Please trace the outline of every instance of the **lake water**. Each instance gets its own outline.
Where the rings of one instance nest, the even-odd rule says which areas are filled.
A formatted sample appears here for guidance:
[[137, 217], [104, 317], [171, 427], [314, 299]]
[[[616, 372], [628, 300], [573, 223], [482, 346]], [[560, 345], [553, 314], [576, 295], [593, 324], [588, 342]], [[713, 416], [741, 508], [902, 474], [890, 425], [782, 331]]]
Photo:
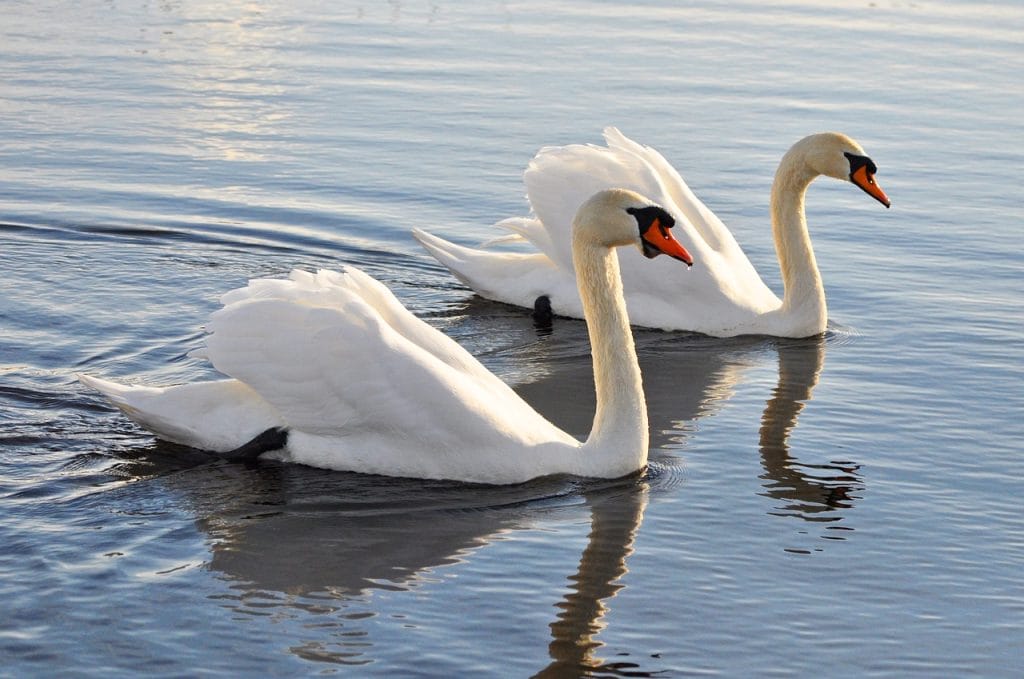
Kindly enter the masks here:
[[[538, 2], [85, 2], [3, 3], [0, 39], [0, 674], [7, 676], [368, 676], [921, 676], [1019, 677], [1024, 656], [1024, 206], [1024, 10], [1019, 2]], [[837, 128], [857, 138], [874, 159], [894, 207], [887, 211], [852, 187], [821, 179], [808, 195], [808, 216], [834, 327], [823, 340], [713, 339], [679, 333], [637, 332], [653, 430], [650, 468], [639, 477], [607, 482], [554, 478], [505, 489], [379, 478], [272, 463], [226, 464], [155, 440], [75, 381], [76, 372], [162, 384], [209, 378], [212, 369], [186, 354], [203, 343], [203, 324], [222, 293], [256, 277], [353, 262], [386, 282], [413, 311], [453, 336], [557, 423], [584, 436], [593, 406], [585, 326], [565, 319], [541, 333], [520, 310], [476, 299], [418, 248], [408, 231], [418, 226], [465, 244], [487, 239], [496, 220], [527, 212], [520, 172], [541, 145], [599, 141], [606, 124], [660, 150], [732, 229], [767, 282], [781, 289], [768, 224], [768, 190], [777, 161], [792, 142], [811, 132]]]

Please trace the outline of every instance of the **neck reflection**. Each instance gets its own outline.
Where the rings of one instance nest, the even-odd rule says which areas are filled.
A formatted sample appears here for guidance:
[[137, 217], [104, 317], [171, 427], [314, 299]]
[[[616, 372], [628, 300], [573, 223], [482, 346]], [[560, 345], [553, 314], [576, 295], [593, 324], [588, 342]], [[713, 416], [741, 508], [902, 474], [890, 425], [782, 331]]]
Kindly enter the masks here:
[[[769, 513], [781, 516], [795, 516], [809, 522], [836, 523], [843, 519], [843, 511], [852, 508], [857, 493], [864, 488], [857, 463], [841, 460], [812, 464], [799, 461], [790, 451], [790, 437], [797, 425], [799, 416], [811, 398], [823, 366], [826, 347], [824, 337], [804, 340], [780, 341], [778, 346], [779, 368], [778, 383], [766, 405], [759, 434], [759, 446], [764, 473], [760, 477], [764, 482], [765, 495], [780, 501]], [[838, 530], [839, 526], [832, 526], [829, 530]], [[834, 534], [827, 537], [843, 539]]]
[[588, 495], [587, 502], [591, 510], [591, 529], [575, 575], [570, 576], [570, 592], [556, 605], [559, 610], [556, 621], [550, 624], [552, 640], [549, 645], [550, 664], [534, 676], [541, 677], [589, 676], [593, 673], [628, 671], [629, 676], [651, 676], [638, 670], [634, 663], [623, 662], [607, 663], [595, 654], [603, 645], [596, 637], [606, 627], [603, 619], [608, 610], [608, 603], [623, 586], [617, 581], [628, 572], [626, 560], [632, 554], [634, 541], [640, 526], [648, 499], [648, 485], [639, 479], [636, 486], [623, 489], [624, 493], [611, 496]]

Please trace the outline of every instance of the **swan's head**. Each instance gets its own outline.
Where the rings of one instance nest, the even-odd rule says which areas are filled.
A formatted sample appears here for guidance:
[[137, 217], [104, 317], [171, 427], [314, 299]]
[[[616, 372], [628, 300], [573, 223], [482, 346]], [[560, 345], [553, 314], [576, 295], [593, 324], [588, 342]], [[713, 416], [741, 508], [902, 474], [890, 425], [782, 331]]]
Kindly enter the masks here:
[[633, 244], [639, 247], [649, 259], [661, 254], [666, 254], [691, 266], [694, 260], [686, 249], [670, 232], [676, 221], [667, 211], [635, 192], [623, 189], [607, 189], [597, 193], [582, 204], [577, 212], [573, 222], [574, 236], [608, 248]]
[[891, 204], [885, 193], [874, 180], [877, 168], [858, 143], [849, 137], [840, 133], [831, 132], [808, 136], [793, 148], [801, 147], [805, 154], [805, 160], [814, 172], [845, 181], [850, 181], [888, 208]]

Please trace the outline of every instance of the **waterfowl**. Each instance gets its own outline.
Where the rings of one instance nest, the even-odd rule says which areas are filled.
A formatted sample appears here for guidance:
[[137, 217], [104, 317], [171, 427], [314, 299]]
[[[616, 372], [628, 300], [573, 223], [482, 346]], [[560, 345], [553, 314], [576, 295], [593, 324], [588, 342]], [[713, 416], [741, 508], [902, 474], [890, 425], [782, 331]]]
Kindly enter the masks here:
[[592, 432], [582, 442], [552, 425], [459, 345], [409, 312], [382, 283], [351, 266], [339, 271], [292, 271], [288, 279], [258, 279], [225, 295], [209, 323], [204, 355], [227, 379], [166, 387], [131, 386], [81, 374], [81, 382], [100, 391], [127, 416], [160, 438], [234, 458], [250, 458], [279, 447], [285, 459], [317, 467], [385, 475], [507, 484], [553, 474], [612, 478], [630, 474], [645, 466], [649, 440], [646, 406], [614, 248], [634, 244], [650, 259], [663, 252], [690, 265], [691, 256], [672, 234], [673, 218], [661, 207], [633, 191], [604, 189], [584, 202], [573, 219], [572, 250], [583, 313], [587, 319], [595, 374], [597, 402]]
[[720, 337], [753, 334], [806, 338], [824, 332], [828, 320], [825, 293], [809, 235], [804, 210], [805, 193], [813, 180], [822, 175], [853, 183], [888, 208], [891, 202], [875, 180], [876, 166], [855, 140], [836, 132], [811, 135], [795, 143], [781, 159], [772, 187], [770, 202], [771, 224], [784, 287], [781, 299], [763, 281], [727, 227], [693, 193], [676, 170], [656, 150], [634, 142], [613, 127], [603, 131], [607, 146], [577, 145], [544, 148], [532, 159], [524, 175], [532, 216], [498, 222], [513, 235], [502, 240], [527, 240], [536, 251], [524, 252], [464, 247], [419, 230], [413, 232], [423, 246], [461, 281], [485, 298], [529, 308], [540, 302], [558, 316], [583, 317], [584, 306], [576, 290], [569, 225], [576, 205], [594, 192], [608, 186], [623, 186], [649, 197], [675, 217], [678, 231], [700, 265], [689, 271], [656, 262], [648, 267], [636, 253], [622, 252], [621, 263], [624, 292], [631, 321], [637, 326], [698, 332]]

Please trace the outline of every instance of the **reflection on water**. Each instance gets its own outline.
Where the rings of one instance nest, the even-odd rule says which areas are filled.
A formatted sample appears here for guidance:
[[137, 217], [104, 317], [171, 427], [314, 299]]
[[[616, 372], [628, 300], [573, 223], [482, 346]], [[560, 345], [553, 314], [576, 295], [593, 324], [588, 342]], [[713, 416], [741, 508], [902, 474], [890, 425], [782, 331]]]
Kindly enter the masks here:
[[516, 488], [508, 492], [487, 488], [329, 472], [321, 473], [274, 464], [261, 471], [265, 484], [257, 501], [251, 500], [231, 514], [210, 516], [200, 521], [200, 526], [215, 539], [210, 567], [253, 589], [278, 591], [296, 595], [326, 592], [337, 598], [357, 597], [371, 589], [412, 589], [433, 569], [456, 563], [502, 530], [514, 525], [514, 515], [497, 510], [505, 503], [518, 504], [536, 497], [535, 493], [558, 494], [557, 484]]
[[595, 655], [602, 645], [596, 637], [605, 626], [603, 619], [609, 608], [609, 600], [622, 588], [617, 582], [627, 571], [626, 560], [632, 552], [633, 543], [641, 524], [648, 497], [648, 485], [642, 481], [628, 492], [615, 498], [587, 497], [587, 503], [591, 510], [591, 527], [587, 545], [581, 556], [577, 573], [571, 577], [571, 590], [557, 606], [560, 610], [557, 619], [551, 626], [552, 639], [548, 650], [553, 662], [535, 676], [548, 678], [624, 672], [630, 676], [649, 676], [637, 671], [635, 663], [621, 661], [608, 663]]
[[[346, 664], [371, 662], [375, 655], [366, 618], [376, 617], [366, 603], [373, 591], [409, 591], [435, 581], [434, 572], [469, 559], [478, 550], [512, 531], [531, 530], [553, 509], [578, 508], [581, 500], [590, 511], [590, 531], [575, 574], [568, 575], [571, 590], [557, 604], [548, 651], [551, 661], [537, 676], [569, 676], [590, 672], [621, 672], [643, 675], [638, 666], [622, 659], [610, 663], [599, 657], [599, 639], [642, 520], [652, 483], [659, 488], [676, 473], [670, 464], [657, 474], [610, 481], [548, 478], [508, 488], [341, 473], [273, 462], [245, 466], [217, 462], [173, 470], [151, 468], [179, 451], [161, 443], [124, 471], [158, 478], [189, 501], [200, 529], [211, 538], [209, 567], [231, 581], [231, 593], [218, 593], [216, 600], [241, 615], [295, 614], [327, 615], [318, 628], [334, 627], [333, 639], [292, 645], [291, 652], [305, 659]], [[790, 454], [789, 439], [823, 369], [826, 340], [739, 340], [716, 347], [702, 339], [651, 333], [639, 336], [653, 431], [681, 431], [685, 422], [718, 411], [734, 393], [747, 368], [777, 352], [779, 364], [778, 383], [764, 407], [759, 439], [765, 494], [783, 503], [768, 514], [836, 524], [862, 486], [855, 463], [803, 464]], [[572, 324], [504, 354], [511, 364], [528, 356], [531, 381], [518, 389], [534, 405], [577, 433], [588, 428], [593, 406], [592, 377], [581, 324]]]
[[[790, 455], [789, 437], [796, 427], [799, 415], [811, 398], [823, 366], [826, 346], [824, 337], [796, 341], [778, 340], [777, 347], [779, 362], [778, 383], [765, 407], [759, 439], [765, 494], [783, 502], [770, 512], [779, 516], [795, 516], [809, 522], [840, 522], [844, 511], [851, 508], [856, 496], [863, 488], [858, 464], [850, 461], [834, 461], [814, 464], [802, 463]], [[833, 539], [844, 539], [834, 532], [826, 537]], [[840, 531], [841, 526], [831, 525], [829, 531]]]
[[[640, 476], [610, 481], [548, 478], [517, 486], [497, 487], [352, 474], [272, 462], [244, 465], [216, 463], [187, 467], [187, 451], [160, 443], [156, 450], [136, 451], [139, 459], [122, 465], [123, 474], [156, 475], [175, 492], [184, 495], [197, 517], [197, 524], [212, 540], [209, 567], [231, 581], [231, 590], [211, 597], [243, 617], [313, 615], [320, 633], [316, 642], [292, 640], [291, 653], [311, 661], [361, 665], [375, 659], [371, 619], [377, 615], [366, 605], [373, 590], [409, 591], [429, 581], [435, 569], [456, 564], [511, 530], [529, 530], [552, 511], [578, 512], [581, 499], [591, 514], [591, 531], [568, 595], [551, 607], [560, 611], [551, 626], [550, 665], [541, 675], [562, 677], [569, 668], [604, 668], [603, 661], [594, 657], [608, 599], [615, 595], [647, 502], [648, 485]], [[159, 460], [178, 453], [176, 463]]]
[[[317, 662], [364, 664], [382, 656], [374, 592], [409, 592], [438, 581], [438, 571], [468, 561], [481, 549], [515, 532], [537, 530], [554, 511], [590, 511], [590, 529], [575, 572], [562, 574], [571, 584], [561, 601], [552, 601], [548, 665], [538, 671], [544, 677], [613, 672], [643, 675], [630, 658], [601, 659], [599, 635], [608, 623], [651, 492], [664, 492], [683, 478], [672, 456], [685, 454], [696, 421], [721, 413], [735, 395], [749, 390], [749, 373], [778, 357], [778, 380], [764, 407], [757, 444], [748, 440], [748, 450], [759, 450], [763, 492], [774, 501], [767, 514], [827, 524], [832, 535], [863, 485], [854, 463], [804, 464], [791, 453], [790, 439], [823, 369], [827, 339], [791, 340], [744, 338], [724, 340], [638, 330], [636, 336], [652, 430], [652, 459], [659, 472], [612, 481], [548, 478], [507, 488], [342, 473], [267, 461], [248, 466], [209, 461], [206, 456], [161, 443], [129, 455], [120, 470], [124, 475], [151, 478], [184, 499], [210, 546], [208, 568], [230, 584], [211, 598], [243, 619], [269, 615], [314, 620], [319, 635], [288, 640], [292, 655]], [[558, 322], [548, 331], [537, 331], [528, 316], [503, 306], [473, 303], [470, 309], [454, 309], [449, 317], [434, 319], [513, 383], [524, 398], [563, 428], [581, 437], [589, 431], [594, 410], [593, 377], [585, 324], [575, 321]], [[748, 486], [731, 482], [722, 487], [741, 500]]]
[[[773, 503], [768, 515], [801, 518], [800, 524], [837, 526], [863, 485], [854, 463], [804, 464], [791, 451], [790, 439], [822, 371], [827, 344], [824, 339], [794, 341], [748, 338], [716, 343], [704, 338], [642, 332], [637, 337], [651, 417], [655, 473], [612, 481], [548, 478], [517, 486], [495, 487], [349, 474], [273, 462], [242, 465], [212, 462], [204, 455], [161, 444], [123, 455], [119, 473], [158, 484], [183, 503], [209, 544], [206, 567], [228, 584], [208, 597], [240, 621], [269, 618], [295, 623], [286, 630], [285, 646], [292, 657], [320, 663], [361, 665], [390, 657], [390, 644], [405, 623], [391, 619], [379, 602], [382, 592], [422, 592], [429, 597], [450, 595], [457, 581], [441, 573], [475, 559], [481, 550], [514, 535], [545, 529], [554, 512], [575, 516], [586, 509], [591, 523], [575, 569], [561, 562], [552, 575], [570, 582], [567, 592], [537, 603], [550, 607], [547, 663], [530, 669], [545, 677], [614, 673], [642, 676], [658, 661], [649, 655], [602, 657], [602, 632], [616, 621], [614, 603], [649, 501], [657, 494], [679, 495], [682, 476], [672, 456], [685, 455], [695, 431], [694, 422], [723, 412], [733, 397], [750, 391], [749, 373], [778, 357], [778, 381], [764, 407], [757, 442], [748, 439], [746, 449], [760, 452], [761, 484]], [[513, 342], [488, 348], [484, 359], [509, 377], [527, 376], [517, 390], [540, 410], [575, 433], [586, 434], [593, 414], [592, 371], [583, 323], [556, 324], [550, 334], [537, 334], [528, 318], [490, 318], [485, 313], [460, 317], [448, 329], [492, 342]], [[732, 480], [719, 484], [719, 493], [733, 493], [737, 504], [750, 495], [748, 485]], [[748, 470], [759, 463], [750, 457], [725, 471]], [[710, 433], [715, 423], [706, 421], [701, 430]], [[503, 325], [513, 325], [519, 330], [495, 331]], [[769, 518], [773, 530], [785, 525]]]
[[[667, 451], [679, 449], [692, 434], [694, 421], [716, 414], [739, 391], [750, 369], [775, 354], [778, 359], [778, 381], [765, 405], [761, 419], [758, 447], [766, 496], [782, 501], [768, 512], [773, 515], [795, 517], [811, 522], [829, 523], [827, 539], [843, 539], [840, 531], [853, 529], [837, 525], [863, 488], [858, 463], [844, 460], [815, 463], [802, 462], [790, 454], [790, 438], [823, 370], [828, 337], [793, 340], [751, 337], [714, 340], [697, 336], [636, 330], [636, 338], [650, 421], [652, 462], [673, 464]], [[527, 381], [515, 387], [519, 394], [559, 426], [581, 438], [590, 431], [595, 404], [592, 367], [583, 322], [559, 319], [548, 333], [539, 334], [539, 340], [505, 352], [504, 360], [522, 365], [511, 374], [525, 376]], [[484, 311], [487, 305], [475, 304], [475, 311]], [[493, 333], [504, 338], [513, 333]], [[529, 332], [519, 328], [520, 338]]]
[[[652, 457], [657, 455], [659, 447], [679, 442], [680, 432], [690, 428], [686, 424], [713, 414], [731, 398], [749, 368], [763, 361], [764, 340], [753, 338], [710, 339], [700, 336], [638, 329], [634, 332], [649, 417]], [[524, 399], [558, 426], [580, 438], [588, 436], [596, 407], [593, 372], [585, 323], [560, 317], [550, 330], [540, 331], [533, 342], [500, 349], [492, 360], [514, 364], [507, 377]], [[482, 319], [478, 316], [463, 322], [480, 326]], [[501, 330], [490, 334], [500, 337], [516, 336]]]
[[[287, 647], [293, 657], [332, 663], [366, 663], [390, 656], [388, 645], [399, 626], [379, 603], [382, 592], [422, 593], [433, 600], [455, 596], [445, 575], [466, 562], [485, 563], [480, 551], [509, 536], [546, 530], [552, 511], [573, 515], [590, 512], [589, 535], [580, 555], [568, 555], [573, 564], [552, 561], [551, 578], [571, 581], [568, 591], [534, 599], [544, 609], [549, 661], [529, 668], [549, 676], [591, 668], [593, 672], [627, 671], [618, 661], [654, 662], [649, 656], [600, 658], [602, 629], [621, 623], [613, 604], [648, 500], [687, 497], [686, 476], [677, 463], [701, 443], [700, 433], [713, 435], [730, 404], [744, 398], [752, 425], [762, 407], [760, 432], [737, 442], [750, 454], [733, 458], [711, 484], [726, 508], [750, 498], [749, 480], [771, 499], [763, 500], [770, 532], [792, 531], [794, 516], [801, 528], [826, 526], [831, 536], [850, 534], [836, 531], [863, 486], [855, 464], [833, 462], [817, 467], [805, 463], [818, 460], [790, 442], [803, 410], [822, 371], [827, 344], [824, 340], [790, 341], [745, 338], [723, 341], [685, 335], [638, 331], [637, 343], [650, 412], [654, 474], [607, 483], [561, 478], [504, 488], [346, 474], [272, 462], [248, 466], [219, 463], [161, 443], [129, 453], [107, 441], [101, 450], [124, 461], [112, 472], [147, 481], [137, 492], [153, 492], [161, 504], [173, 497], [204, 535], [208, 552], [183, 549], [174, 563], [204, 562], [226, 584], [208, 595], [235, 620], [257, 620], [265, 616], [294, 621]], [[527, 314], [492, 305], [474, 303], [433, 321], [452, 333], [517, 388], [526, 399], [561, 426], [582, 437], [589, 431], [594, 407], [592, 372], [584, 324], [574, 321], [556, 323], [549, 333], [538, 333]], [[139, 441], [139, 433], [85, 393], [78, 407], [87, 409], [76, 432], [89, 441], [109, 425], [96, 421], [105, 412], [129, 441]], [[37, 401], [64, 403], [71, 380], [60, 377], [37, 399], [29, 399], [23, 412], [41, 417]], [[770, 395], [750, 378], [778, 359], [778, 382]], [[424, 307], [428, 292], [410, 295]], [[138, 495], [121, 501], [132, 512]], [[7, 401], [24, 401], [24, 394], [11, 392]], [[479, 581], [462, 579], [463, 587], [481, 586]], [[94, 494], [91, 476], [81, 490]], [[117, 504], [108, 494], [98, 505]], [[587, 529], [568, 529], [581, 538]], [[295, 625], [318, 633], [294, 632]]]

